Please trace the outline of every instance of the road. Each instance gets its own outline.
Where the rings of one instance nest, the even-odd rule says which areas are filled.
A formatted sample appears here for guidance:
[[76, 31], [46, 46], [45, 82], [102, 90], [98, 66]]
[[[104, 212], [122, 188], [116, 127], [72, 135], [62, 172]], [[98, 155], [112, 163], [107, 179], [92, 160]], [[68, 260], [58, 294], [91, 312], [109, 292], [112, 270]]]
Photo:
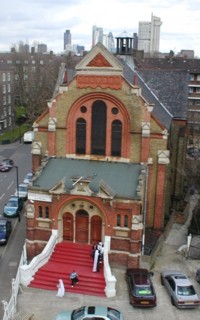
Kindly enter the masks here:
[[[21, 221], [19, 222], [17, 218], [11, 219], [13, 230], [8, 242], [7, 246], [0, 246], [0, 301], [4, 300], [8, 301], [11, 296], [11, 286], [12, 278], [15, 278], [17, 272], [18, 266], [26, 236], [26, 223], [24, 213], [24, 209], [21, 214]], [[25, 177], [26, 173], [31, 171], [31, 153], [30, 155], [31, 145], [24, 145], [18, 142], [8, 145], [0, 145], [0, 161], [4, 158], [10, 158], [14, 160], [14, 164], [18, 167], [19, 183], [21, 183]], [[9, 172], [0, 172], [0, 214], [2, 217], [3, 208], [9, 197], [14, 193], [17, 186], [16, 168], [12, 168]], [[0, 320], [3, 316], [3, 305], [1, 302], [0, 307]]]

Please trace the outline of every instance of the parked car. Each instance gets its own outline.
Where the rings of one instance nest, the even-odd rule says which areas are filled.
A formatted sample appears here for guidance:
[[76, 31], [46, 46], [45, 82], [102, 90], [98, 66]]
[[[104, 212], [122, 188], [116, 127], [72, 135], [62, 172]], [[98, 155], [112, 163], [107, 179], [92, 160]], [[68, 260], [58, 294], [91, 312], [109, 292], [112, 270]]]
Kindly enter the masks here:
[[200, 269], [197, 269], [196, 274], [196, 280], [199, 284], [200, 282]]
[[4, 207], [3, 215], [6, 217], [18, 217], [20, 213], [23, 208], [23, 200], [14, 195], [12, 195], [9, 199], [8, 201]]
[[177, 271], [170, 270], [166, 270], [161, 273], [161, 281], [162, 285], [164, 285], [171, 299], [171, 303], [178, 308], [192, 308], [196, 307], [200, 305], [200, 301], [198, 296], [191, 282], [187, 276], [181, 272]]
[[26, 131], [28, 132], [24, 133], [23, 140], [24, 144], [32, 143], [34, 139], [34, 131]]
[[15, 196], [20, 196], [18, 197], [24, 200], [24, 201], [27, 200], [28, 189], [27, 188], [27, 184], [23, 183], [21, 184], [19, 184], [18, 188], [15, 192]]
[[1, 219], [0, 217], [0, 245], [2, 245], [3, 243], [3, 245], [7, 244], [7, 242], [10, 236], [12, 230], [12, 226], [11, 221], [6, 219]]
[[1, 162], [0, 166], [0, 170], [1, 172], [5, 172], [10, 171], [14, 164], [14, 161], [11, 159], [5, 159]]
[[29, 184], [30, 181], [33, 176], [34, 175], [30, 172], [31, 173], [27, 173], [24, 179], [23, 183], [28, 184]]
[[132, 268], [130, 268], [126, 270], [126, 274], [125, 275], [129, 291], [129, 298], [130, 304], [136, 307], [155, 307], [157, 304], [157, 300], [155, 291], [151, 278], [154, 274], [146, 269]]
[[122, 313], [118, 310], [110, 307], [100, 306], [83, 306], [79, 308], [69, 311], [64, 311], [60, 312], [56, 315], [55, 320], [90, 320], [88, 319], [94, 320], [92, 319], [99, 320], [122, 320], [124, 319]]

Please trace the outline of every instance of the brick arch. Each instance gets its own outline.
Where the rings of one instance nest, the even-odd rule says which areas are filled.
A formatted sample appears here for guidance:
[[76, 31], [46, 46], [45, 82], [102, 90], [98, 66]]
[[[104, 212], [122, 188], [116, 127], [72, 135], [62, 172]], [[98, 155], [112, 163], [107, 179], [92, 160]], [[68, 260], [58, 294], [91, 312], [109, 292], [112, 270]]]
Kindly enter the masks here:
[[[121, 157], [126, 158], [130, 158], [130, 134], [129, 136], [130, 128], [130, 118], [128, 113], [125, 107], [122, 102], [117, 99], [113, 96], [108, 94], [102, 93], [92, 93], [83, 96], [76, 101], [71, 107], [66, 120], [67, 133], [66, 146], [66, 154], [76, 154], [76, 122], [78, 118], [83, 118], [86, 122], [87, 131], [86, 138], [86, 155], [91, 154], [91, 129], [92, 125], [91, 121], [92, 111], [92, 106], [95, 101], [100, 100], [106, 104], [107, 108], [107, 135], [108, 141], [110, 140], [112, 122], [115, 120], [120, 120], [122, 124], [122, 144]], [[110, 156], [111, 151], [111, 142], [108, 142], [106, 147], [106, 156]], [[117, 108], [120, 112], [117, 114], [113, 114], [112, 108]], [[85, 112], [81, 112], [81, 108], [82, 107]]]

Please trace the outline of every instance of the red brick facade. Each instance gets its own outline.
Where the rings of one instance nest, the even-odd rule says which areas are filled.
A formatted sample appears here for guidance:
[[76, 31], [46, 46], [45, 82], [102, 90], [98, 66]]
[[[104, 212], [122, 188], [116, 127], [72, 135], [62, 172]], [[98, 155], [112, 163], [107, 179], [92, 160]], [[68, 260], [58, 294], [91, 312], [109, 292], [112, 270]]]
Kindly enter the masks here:
[[[110, 201], [103, 192], [98, 197], [85, 193], [81, 196], [79, 187], [87, 189], [87, 181], [77, 185], [77, 189], [72, 194], [66, 193], [61, 181], [49, 191], [29, 187], [29, 198], [27, 206], [27, 243], [29, 260], [41, 251], [50, 237], [52, 229], [57, 229], [59, 234], [59, 241], [63, 241], [65, 232], [67, 241], [83, 241], [83, 236], [87, 243], [91, 243], [95, 236], [94, 231], [99, 232], [98, 237], [103, 241], [105, 236], [111, 236], [111, 246], [109, 254], [109, 260], [112, 265], [121, 265], [127, 267], [139, 266], [142, 244], [143, 226], [152, 227], [160, 230], [163, 226], [163, 207], [165, 184], [165, 168], [168, 163], [167, 141], [164, 137], [163, 129], [151, 115], [152, 106], [148, 106], [140, 94], [140, 88], [128, 83], [123, 76], [123, 69], [115, 57], [110, 54], [103, 46], [96, 45], [78, 65], [76, 69], [77, 75], [71, 82], [60, 87], [59, 93], [53, 101], [48, 104], [49, 109], [34, 124], [36, 140], [32, 147], [32, 166], [34, 172], [40, 171], [43, 163], [47, 157], [55, 157], [93, 160], [144, 164], [149, 169], [145, 171], [143, 184], [138, 183], [140, 198], [134, 200], [115, 197]], [[101, 106], [106, 110], [105, 139], [105, 153], [97, 155], [93, 153], [91, 139], [93, 134], [93, 109], [95, 105]], [[80, 156], [77, 145], [78, 126], [79, 122], [84, 127], [85, 144], [81, 145], [85, 153]], [[113, 123], [121, 127], [121, 146], [117, 146], [116, 155], [113, 145]], [[87, 231], [87, 235], [82, 235], [79, 224], [85, 224]], [[165, 159], [159, 163], [159, 151], [163, 151], [161, 158]], [[68, 227], [72, 231], [66, 231]]]

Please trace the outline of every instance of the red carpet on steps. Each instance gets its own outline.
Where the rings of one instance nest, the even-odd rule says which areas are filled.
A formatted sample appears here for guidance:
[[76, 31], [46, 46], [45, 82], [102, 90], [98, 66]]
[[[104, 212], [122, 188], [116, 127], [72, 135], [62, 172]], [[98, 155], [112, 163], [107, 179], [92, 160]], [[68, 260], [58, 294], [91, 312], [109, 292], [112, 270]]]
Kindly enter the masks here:
[[[34, 278], [28, 287], [33, 287], [48, 290], [57, 290], [58, 279], [62, 279], [64, 283], [66, 292], [72, 292], [80, 294], [84, 294], [98, 296], [105, 296], [105, 283], [103, 271], [103, 264], [100, 264], [100, 272], [93, 272], [93, 260], [91, 256], [91, 245], [67, 242], [63, 241], [63, 242], [56, 245], [54, 250], [48, 262], [35, 273]], [[70, 278], [70, 273], [74, 270], [79, 274], [79, 283], [72, 288]]]

